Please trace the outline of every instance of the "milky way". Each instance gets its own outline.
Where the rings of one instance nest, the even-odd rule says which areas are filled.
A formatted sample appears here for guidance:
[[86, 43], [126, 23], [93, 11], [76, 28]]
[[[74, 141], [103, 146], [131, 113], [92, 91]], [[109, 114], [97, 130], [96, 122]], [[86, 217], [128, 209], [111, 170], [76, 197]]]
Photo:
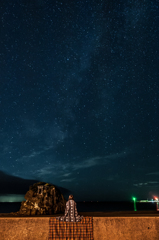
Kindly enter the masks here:
[[76, 200], [82, 201], [87, 200], [99, 201], [116, 200], [130, 200], [134, 195], [139, 199], [150, 198], [159, 193], [159, 126], [158, 122], [159, 116], [158, 108], [159, 104], [159, 46], [158, 42], [159, 30], [159, 3], [154, 0], [150, 1], [128, 0], [107, 1], [97, 0], [78, 1], [26, 0], [11, 0], [7, 1], [2, 0], [0, 6], [0, 107], [1, 111], [0, 124], [0, 170], [9, 175], [26, 179], [33, 179], [52, 183], [67, 189], [74, 194]]

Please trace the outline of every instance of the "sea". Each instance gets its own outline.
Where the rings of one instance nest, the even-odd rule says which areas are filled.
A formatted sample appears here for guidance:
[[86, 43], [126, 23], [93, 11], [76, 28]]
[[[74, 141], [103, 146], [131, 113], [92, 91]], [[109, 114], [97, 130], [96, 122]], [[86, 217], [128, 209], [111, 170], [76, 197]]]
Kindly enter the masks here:
[[[116, 202], [77, 202], [77, 211], [80, 212], [110, 212], [129, 211], [134, 211], [134, 203], [132, 202], [118, 202], [114, 201]], [[7, 213], [16, 212], [20, 210], [21, 202], [0, 202], [0, 213]], [[155, 211], [156, 209], [156, 203], [141, 203], [137, 202], [136, 205], [137, 211]]]

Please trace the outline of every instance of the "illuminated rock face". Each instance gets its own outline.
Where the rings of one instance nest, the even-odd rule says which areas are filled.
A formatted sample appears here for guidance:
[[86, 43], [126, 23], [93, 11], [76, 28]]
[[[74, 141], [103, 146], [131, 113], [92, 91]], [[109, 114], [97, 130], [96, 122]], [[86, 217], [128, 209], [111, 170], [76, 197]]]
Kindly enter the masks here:
[[26, 215], [49, 215], [58, 213], [62, 213], [65, 211], [66, 201], [63, 196], [60, 192], [54, 185], [42, 182], [39, 182], [29, 187], [29, 191], [26, 193], [25, 197], [26, 201], [22, 201], [20, 210], [16, 213]]

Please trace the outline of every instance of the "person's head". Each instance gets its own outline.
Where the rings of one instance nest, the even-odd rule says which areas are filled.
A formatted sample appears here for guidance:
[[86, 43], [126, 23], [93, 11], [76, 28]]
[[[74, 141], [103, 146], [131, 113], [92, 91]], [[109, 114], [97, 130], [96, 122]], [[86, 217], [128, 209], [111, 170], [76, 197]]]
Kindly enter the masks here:
[[70, 196], [69, 194], [69, 199], [67, 200], [74, 200], [74, 198], [72, 194]]

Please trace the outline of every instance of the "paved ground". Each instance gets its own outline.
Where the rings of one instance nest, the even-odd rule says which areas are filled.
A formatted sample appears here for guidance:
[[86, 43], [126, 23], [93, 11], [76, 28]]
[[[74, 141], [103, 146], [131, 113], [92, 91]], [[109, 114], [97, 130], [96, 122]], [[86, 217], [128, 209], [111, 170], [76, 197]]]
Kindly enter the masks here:
[[[131, 211], [129, 212], [79, 212], [79, 214], [84, 216], [101, 217], [159, 217], [159, 212], [155, 211], [139, 211], [133, 212], [135, 211]], [[6, 217], [6, 218], [10, 217], [14, 218], [12, 217], [51, 217], [62, 216], [62, 214], [48, 215], [41, 215], [27, 216], [15, 215], [15, 213], [0, 213], [0, 217]]]

